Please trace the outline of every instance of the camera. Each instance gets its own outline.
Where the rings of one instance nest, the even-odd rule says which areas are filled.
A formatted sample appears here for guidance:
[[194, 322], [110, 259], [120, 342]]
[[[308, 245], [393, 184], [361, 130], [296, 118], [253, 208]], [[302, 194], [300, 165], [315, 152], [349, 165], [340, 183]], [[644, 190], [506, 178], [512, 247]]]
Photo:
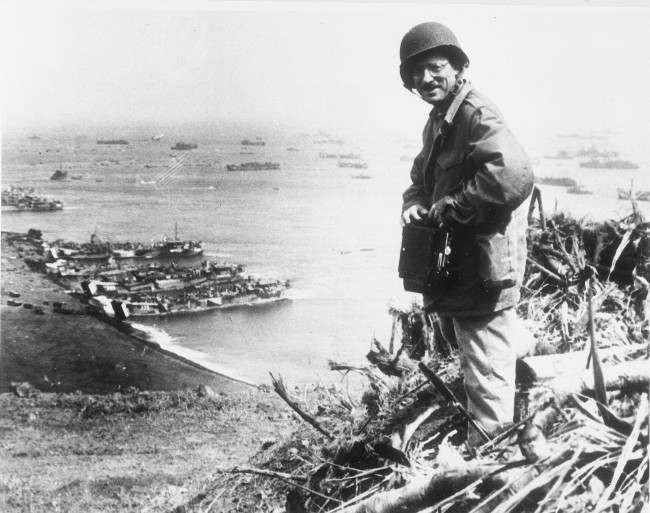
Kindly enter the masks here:
[[441, 293], [449, 282], [450, 274], [450, 260], [452, 256], [452, 239], [451, 234], [446, 228], [437, 228], [428, 225], [409, 223], [403, 227], [402, 238], [398, 270], [399, 277], [403, 279], [403, 284], [406, 291], [424, 293], [431, 295], [437, 295]]

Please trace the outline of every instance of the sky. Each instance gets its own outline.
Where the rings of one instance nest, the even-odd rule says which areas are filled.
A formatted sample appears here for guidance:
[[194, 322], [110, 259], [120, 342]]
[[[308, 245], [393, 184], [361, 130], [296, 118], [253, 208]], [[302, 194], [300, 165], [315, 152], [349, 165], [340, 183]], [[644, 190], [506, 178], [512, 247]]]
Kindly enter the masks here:
[[499, 106], [511, 126], [533, 138], [537, 133], [612, 130], [647, 135], [650, 131], [650, 103], [645, 96], [650, 89], [650, 7], [631, 7], [543, 4], [514, 5], [364, 2], [226, 2], [212, 1], [176, 2], [56, 2], [45, 4], [3, 2], [2, 10], [3, 83], [1, 109], [3, 130], [22, 127], [117, 124], [121, 125], [191, 123], [285, 126], [403, 134], [422, 127], [429, 107], [401, 86], [398, 72], [400, 39], [412, 25], [431, 20], [442, 22], [454, 30], [471, 61], [468, 75], [473, 84]]

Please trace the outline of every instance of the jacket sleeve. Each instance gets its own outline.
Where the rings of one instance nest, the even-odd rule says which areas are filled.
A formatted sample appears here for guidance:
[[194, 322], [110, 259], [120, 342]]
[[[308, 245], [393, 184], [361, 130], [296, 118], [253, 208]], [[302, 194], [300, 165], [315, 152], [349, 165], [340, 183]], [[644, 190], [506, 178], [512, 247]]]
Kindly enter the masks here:
[[414, 205], [419, 204], [427, 208], [431, 206], [431, 195], [426, 192], [424, 176], [426, 171], [424, 167], [429, 149], [426, 139], [430, 129], [430, 121], [424, 127], [422, 138], [423, 138], [423, 146], [421, 151], [415, 158], [410, 172], [411, 184], [404, 192], [402, 196], [403, 198], [402, 212]]
[[473, 225], [491, 224], [507, 218], [531, 193], [534, 179], [530, 162], [523, 149], [500, 118], [486, 106], [473, 112], [469, 127], [470, 147], [467, 164], [470, 168], [470, 178], [463, 184], [463, 188], [446, 200], [442, 218], [450, 224]]

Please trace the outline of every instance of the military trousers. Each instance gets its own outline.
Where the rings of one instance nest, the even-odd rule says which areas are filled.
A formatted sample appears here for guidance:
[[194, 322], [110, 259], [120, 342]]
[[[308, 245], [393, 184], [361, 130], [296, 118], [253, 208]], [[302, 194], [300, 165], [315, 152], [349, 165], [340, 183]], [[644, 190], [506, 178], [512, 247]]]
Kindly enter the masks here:
[[[460, 361], [467, 398], [467, 409], [489, 434], [513, 422], [515, 395], [515, 367], [517, 358], [524, 356], [533, 349], [534, 340], [517, 315], [514, 308], [507, 308], [487, 315], [463, 317], [438, 317], [442, 334], [448, 343], [457, 345], [460, 351]], [[470, 429], [467, 440], [471, 443], [477, 443], [481, 441], [477, 434]]]

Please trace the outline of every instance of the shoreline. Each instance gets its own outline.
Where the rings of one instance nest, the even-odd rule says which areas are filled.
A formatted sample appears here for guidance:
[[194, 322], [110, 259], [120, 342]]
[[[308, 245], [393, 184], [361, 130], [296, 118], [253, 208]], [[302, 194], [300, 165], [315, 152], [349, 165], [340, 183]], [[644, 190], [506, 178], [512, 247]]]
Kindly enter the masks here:
[[[252, 383], [215, 371], [187, 357], [168, 350], [160, 349], [126, 334], [92, 315], [56, 312], [51, 306], [56, 303], [64, 304], [69, 311], [82, 312], [84, 307], [77, 299], [67, 294], [57, 283], [34, 271], [24, 262], [25, 250], [13, 244], [10, 239], [21, 235], [2, 231], [2, 293], [0, 341], [0, 392], [7, 392], [12, 381], [28, 381], [41, 391], [68, 392], [77, 390], [93, 393], [108, 393], [131, 386], [146, 390], [172, 390], [201, 385], [211, 386], [221, 391], [233, 391]], [[16, 293], [22, 306], [11, 306], [7, 303]]]
[[[92, 511], [170, 511], [195, 497], [216, 466], [244, 465], [263, 447], [279, 443], [296, 428], [294, 416], [269, 389], [234, 380], [174, 352], [135, 339], [89, 314], [53, 312], [53, 303], [60, 302], [72, 313], [81, 310], [82, 304], [64, 292], [60, 286], [28, 267], [20, 250], [7, 241], [8, 233], [2, 232], [2, 272], [0, 360], [0, 429], [3, 434], [0, 444], [0, 510], [9, 512]], [[13, 299], [32, 308], [6, 304]], [[37, 305], [44, 313], [35, 313]]]

